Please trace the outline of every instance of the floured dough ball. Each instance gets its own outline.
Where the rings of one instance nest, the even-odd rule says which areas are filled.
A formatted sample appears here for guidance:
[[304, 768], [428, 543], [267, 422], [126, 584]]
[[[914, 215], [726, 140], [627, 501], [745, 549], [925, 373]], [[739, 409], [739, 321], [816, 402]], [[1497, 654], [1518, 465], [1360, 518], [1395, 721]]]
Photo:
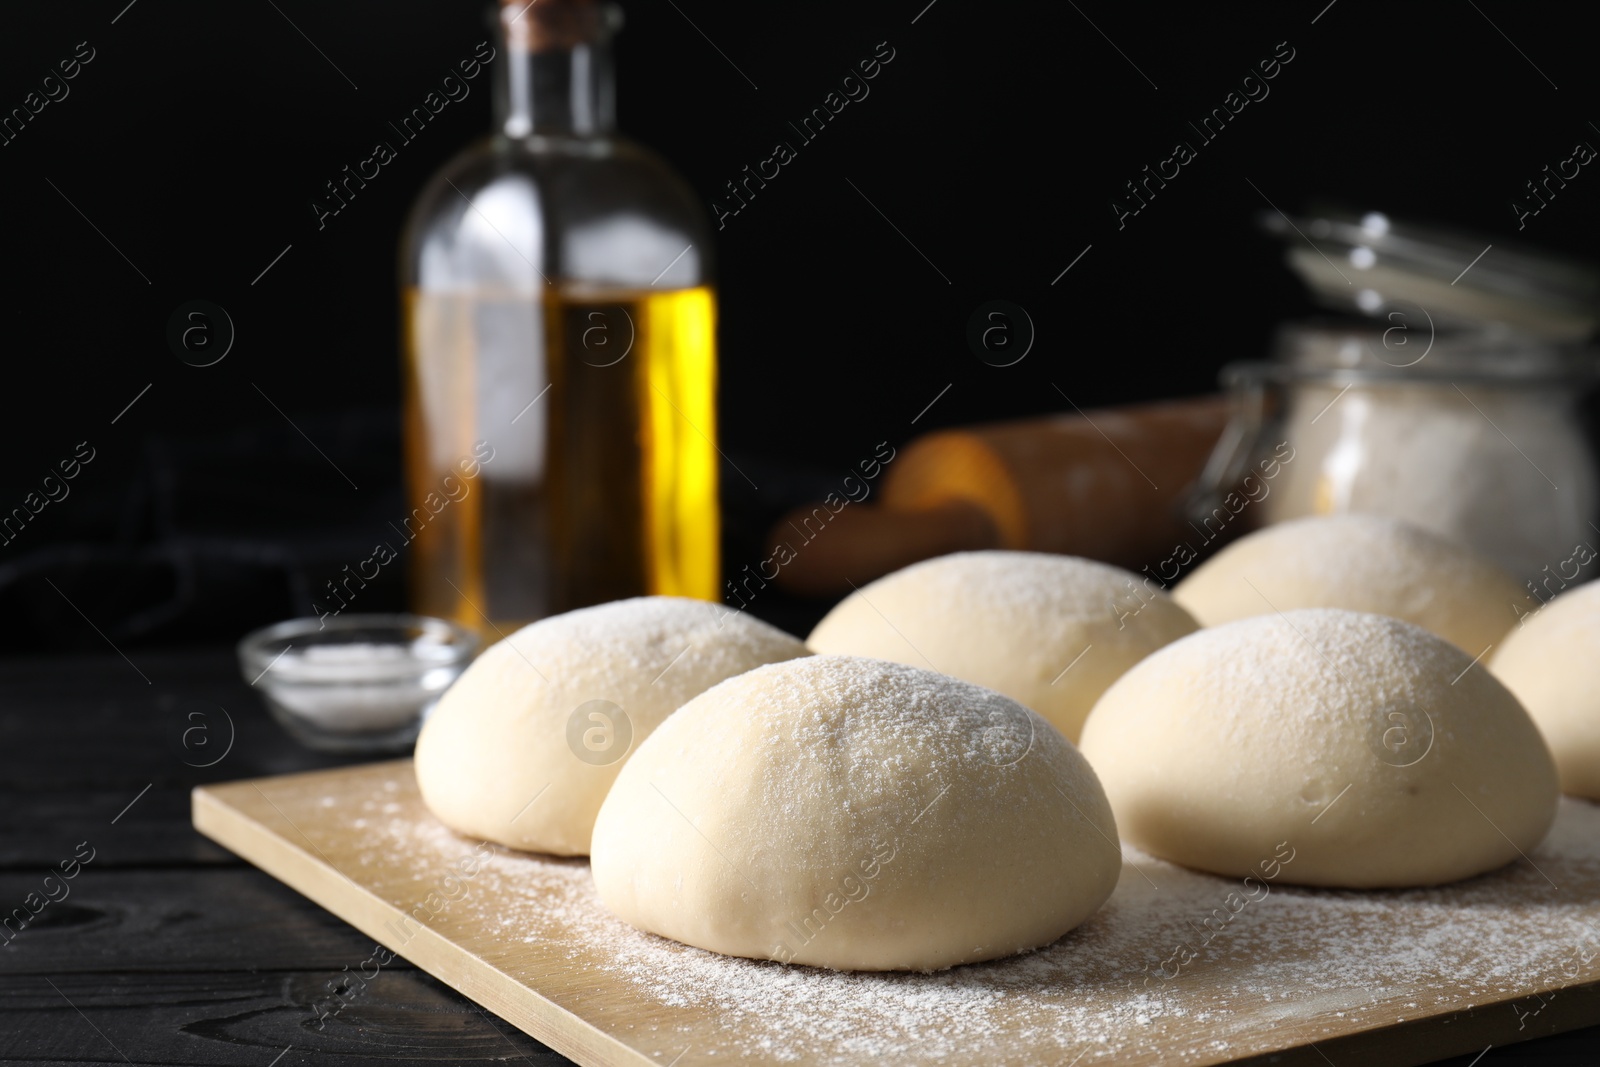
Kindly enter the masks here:
[[1490, 661], [1491, 670], [1519, 699], [1549, 744], [1559, 772], [1563, 792], [1600, 801], [1600, 584], [1588, 584], [1562, 594], [1537, 611], [1507, 637]]
[[1125, 840], [1163, 859], [1224, 875], [1261, 877], [1264, 862], [1281, 882], [1360, 888], [1434, 885], [1491, 870], [1534, 850], [1554, 820], [1558, 795], [1555, 767], [1533, 723], [1505, 687], [1460, 649], [1413, 624], [1380, 615], [1314, 608], [1248, 619], [1201, 631], [1154, 654], [1110, 687], [1084, 727], [1083, 751], [1103, 781]]
[[952, 554], [915, 564], [870, 583], [841, 601], [811, 632], [807, 644], [814, 652], [872, 657], [931, 669], [989, 687], [1035, 710], [1071, 740], [1077, 740], [1085, 716], [1103, 691], [1127, 669], [1153, 651], [1198, 628], [1196, 622], [1152, 580], [1112, 566], [1075, 557], [1014, 551], [982, 551]]
[[927, 670], [868, 659], [826, 656], [766, 666], [710, 689], [670, 717], [623, 769], [596, 822], [592, 866], [596, 889], [611, 911], [641, 929], [719, 953], [849, 970], [934, 970], [1015, 953], [1053, 942], [1094, 913], [1114, 889], [1121, 867], [1115, 824], [1095, 774], [1075, 748], [1030, 710], [992, 691]]
[[1302, 608], [1336, 608], [1386, 615], [1414, 622], [1477, 656], [1508, 631], [1529, 599], [1511, 576], [1458, 543], [1421, 527], [1381, 516], [1346, 514], [1305, 518], [1272, 525], [1239, 539], [1197, 568], [1174, 589], [1172, 597], [1206, 627], [1243, 618]]
[[415, 769], [422, 798], [437, 819], [456, 831], [516, 848], [562, 855], [587, 855], [595, 815], [626, 757], [680, 705], [719, 682], [764, 664], [807, 655], [802, 643], [767, 624], [709, 602], [671, 597], [644, 597], [577, 610], [528, 625], [489, 648], [450, 687], [424, 725], [415, 749]]

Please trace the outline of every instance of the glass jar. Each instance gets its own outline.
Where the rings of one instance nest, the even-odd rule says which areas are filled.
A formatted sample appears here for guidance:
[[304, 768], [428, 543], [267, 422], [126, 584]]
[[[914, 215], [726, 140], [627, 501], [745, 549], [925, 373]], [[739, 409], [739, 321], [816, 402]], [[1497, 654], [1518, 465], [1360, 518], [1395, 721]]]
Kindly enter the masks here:
[[1222, 376], [1234, 400], [1234, 421], [1208, 472], [1213, 486], [1233, 485], [1258, 456], [1273, 452], [1282, 463], [1260, 505], [1264, 522], [1349, 512], [1381, 514], [1412, 522], [1465, 543], [1535, 587], [1545, 600], [1566, 583], [1592, 576], [1600, 532], [1595, 525], [1600, 476], [1577, 406], [1596, 376], [1593, 351], [1509, 334], [1496, 337], [1481, 332], [1448, 334], [1406, 324], [1384, 327], [1352, 321], [1294, 324], [1280, 328], [1272, 362], [1232, 364]]
[[626, 596], [654, 593], [717, 599], [720, 589], [715, 392], [715, 309], [708, 220], [690, 188], [660, 158], [616, 135], [610, 40], [621, 19], [615, 5], [588, 0], [507, 0], [497, 10], [494, 135], [457, 156], [429, 181], [412, 210], [403, 244], [406, 475], [410, 512], [397, 531], [408, 540], [413, 610], [473, 627], [506, 630], [549, 614]]
[[1597, 351], [1585, 346], [1600, 317], [1600, 271], [1590, 264], [1441, 227], [1398, 222], [1379, 212], [1327, 211], [1296, 219], [1274, 211], [1258, 216], [1262, 228], [1285, 241], [1285, 262], [1333, 317], [1281, 326], [1271, 361], [1228, 365], [1221, 376], [1232, 397], [1233, 415], [1190, 501], [1191, 522], [1208, 530], [1223, 503], [1253, 502], [1250, 525], [1347, 511], [1387, 515], [1438, 531], [1495, 560], [1545, 600], [1572, 582], [1593, 576], [1600, 556], [1597, 468], [1579, 406], [1597, 378]]

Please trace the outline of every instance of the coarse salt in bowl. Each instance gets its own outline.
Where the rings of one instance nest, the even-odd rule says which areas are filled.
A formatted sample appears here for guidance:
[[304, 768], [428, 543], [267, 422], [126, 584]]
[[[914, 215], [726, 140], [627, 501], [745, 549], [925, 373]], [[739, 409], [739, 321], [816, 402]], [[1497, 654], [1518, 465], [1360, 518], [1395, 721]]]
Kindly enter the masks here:
[[312, 617], [290, 620], [251, 632], [237, 646], [242, 676], [261, 693], [271, 715], [289, 734], [309, 748], [326, 751], [402, 751], [414, 742], [424, 718], [478, 652], [481, 642], [474, 632], [443, 619], [405, 614], [368, 614], [319, 619]]

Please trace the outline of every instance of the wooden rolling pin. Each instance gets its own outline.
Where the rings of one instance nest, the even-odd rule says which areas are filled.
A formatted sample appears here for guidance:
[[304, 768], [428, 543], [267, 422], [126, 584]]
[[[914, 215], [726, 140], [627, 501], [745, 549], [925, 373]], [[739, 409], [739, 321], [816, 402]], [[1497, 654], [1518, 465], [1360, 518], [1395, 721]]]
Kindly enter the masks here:
[[832, 514], [824, 505], [798, 509], [780, 520], [769, 536], [769, 550], [790, 546], [776, 580], [783, 588], [805, 596], [835, 596], [915, 561], [955, 551], [989, 548], [1023, 549], [1071, 554], [1136, 567], [1169, 554], [1187, 529], [1181, 512], [1185, 494], [1200, 473], [1227, 420], [1229, 408], [1225, 397], [1211, 396], [939, 431], [912, 440], [885, 468], [876, 503], [853, 503]]

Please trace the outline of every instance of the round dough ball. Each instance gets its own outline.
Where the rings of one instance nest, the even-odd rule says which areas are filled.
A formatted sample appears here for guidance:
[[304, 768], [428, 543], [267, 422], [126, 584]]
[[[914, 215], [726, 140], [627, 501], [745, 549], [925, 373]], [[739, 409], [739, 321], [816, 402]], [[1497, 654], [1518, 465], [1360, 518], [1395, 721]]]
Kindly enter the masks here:
[[1600, 584], [1586, 584], [1559, 596], [1533, 614], [1507, 637], [1490, 661], [1491, 670], [1522, 703], [1552, 750], [1564, 793], [1600, 800]]
[[415, 748], [415, 771], [423, 801], [440, 821], [459, 832], [519, 849], [565, 855], [587, 855], [595, 817], [625, 758], [681, 704], [719, 682], [761, 665], [807, 655], [800, 641], [758, 620], [713, 603], [676, 597], [646, 597], [618, 601], [554, 616], [526, 626], [486, 650], [446, 692], [423, 727]]
[[1115, 824], [1094, 773], [1076, 749], [1033, 712], [991, 690], [922, 669], [860, 657], [805, 658], [758, 669], [704, 692], [667, 720], [623, 769], [596, 822], [592, 865], [595, 887], [611, 911], [640, 929], [725, 954], [851, 970], [931, 970], [1008, 955], [1053, 942], [1094, 913], [1113, 891], [1121, 869]]
[[841, 601], [814, 629], [806, 642], [813, 652], [871, 657], [936, 670], [995, 690], [1035, 710], [1074, 742], [1094, 702], [1115, 679], [1151, 652], [1197, 629], [1197, 623], [1152, 580], [1109, 565], [1074, 557], [1015, 551], [980, 551], [953, 554], [918, 563], [874, 581]]
[[1305, 608], [1335, 608], [1386, 615], [1416, 623], [1477, 657], [1511, 628], [1527, 601], [1525, 592], [1508, 573], [1458, 543], [1431, 531], [1397, 520], [1373, 515], [1347, 514], [1300, 519], [1268, 526], [1233, 542], [1176, 585], [1171, 597], [1205, 626], [1281, 611]]
[[1224, 875], [1266, 877], [1296, 884], [1358, 888], [1434, 885], [1489, 871], [1534, 850], [1553, 822], [1558, 798], [1555, 766], [1533, 723], [1505, 687], [1461, 650], [1418, 626], [1386, 616], [1312, 608], [1244, 620], [1204, 630], [1155, 653], [1112, 686], [1093, 710], [1084, 730], [1083, 751], [1101, 777], [1126, 840], [1163, 859]]

